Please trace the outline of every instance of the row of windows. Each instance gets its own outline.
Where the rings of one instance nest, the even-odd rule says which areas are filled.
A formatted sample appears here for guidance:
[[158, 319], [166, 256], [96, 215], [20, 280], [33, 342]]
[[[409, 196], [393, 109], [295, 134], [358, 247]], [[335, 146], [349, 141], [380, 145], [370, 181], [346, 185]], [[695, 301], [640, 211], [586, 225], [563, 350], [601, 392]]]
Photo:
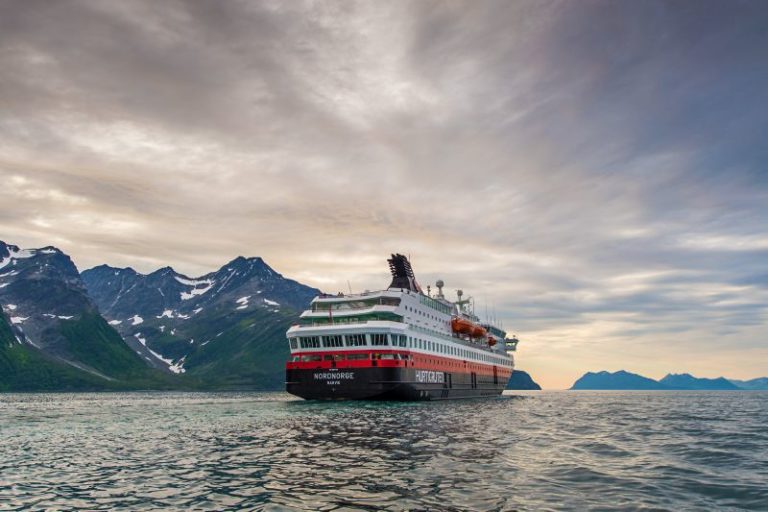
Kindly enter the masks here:
[[[321, 356], [320, 354], [305, 354], [300, 356], [296, 355], [291, 358], [291, 362], [312, 362], [327, 361], [360, 360], [366, 360], [370, 359], [375, 360], [409, 360], [409, 356], [404, 354], [378, 353], [372, 352], [374, 353], [351, 354], [326, 354]], [[410, 359], [412, 360], [412, 355]]]
[[290, 349], [322, 348], [331, 348], [373, 346], [388, 346], [414, 348], [458, 357], [466, 359], [504, 366], [510, 364], [507, 360], [491, 354], [478, 353], [461, 347], [453, 346], [429, 340], [402, 335], [379, 333], [357, 334], [293, 337], [289, 339]]
[[445, 304], [433, 298], [421, 295], [420, 298], [420, 302], [436, 310], [449, 315], [452, 313], [452, 307]]
[[318, 318], [310, 317], [300, 318], [301, 325], [312, 326], [335, 324], [344, 324], [365, 323], [369, 321], [383, 321], [402, 322], [402, 317], [393, 313], [383, 312], [371, 313], [362, 315], [348, 316], [334, 316], [330, 315], [326, 317], [320, 317]]
[[373, 333], [371, 334], [326, 335], [324, 336], [306, 336], [289, 338], [289, 342], [291, 349], [306, 348], [329, 348], [370, 346], [392, 346], [407, 347], [407, 337], [404, 335], [398, 335], [382, 333]]
[[377, 305], [396, 306], [400, 305], [400, 299], [392, 297], [380, 297], [368, 299], [355, 300], [327, 303], [328, 302], [313, 303], [311, 307], [311, 311], [337, 311], [359, 309], [365, 309], [373, 307]]
[[446, 319], [442, 319], [435, 315], [429, 314], [426, 312], [413, 308], [414, 307], [405, 306], [406, 311], [409, 311], [418, 315], [437, 321], [443, 321]]

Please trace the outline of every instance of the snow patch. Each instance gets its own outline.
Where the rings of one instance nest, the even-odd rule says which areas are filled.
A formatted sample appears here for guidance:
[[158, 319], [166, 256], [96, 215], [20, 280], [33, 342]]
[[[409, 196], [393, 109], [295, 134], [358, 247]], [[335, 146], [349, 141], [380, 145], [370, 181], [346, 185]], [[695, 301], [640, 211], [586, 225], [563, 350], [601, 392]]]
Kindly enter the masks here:
[[11, 317], [10, 319], [12, 324], [21, 324], [25, 321], [28, 320], [29, 317]]
[[278, 302], [272, 301], [268, 299], [263, 299], [266, 304], [273, 306], [280, 306], [280, 304]]
[[114, 325], [112, 326], [119, 325], [123, 322], [120, 320], [112, 320], [107, 323], [110, 325]]
[[196, 296], [202, 295], [209, 291], [213, 286], [214, 282], [210, 280], [206, 280], [204, 288], [194, 288], [188, 292], [181, 292], [180, 296], [182, 300], [188, 300], [193, 298]]
[[0, 261], [0, 269], [3, 268], [12, 262], [15, 264], [14, 259], [24, 259], [32, 257], [35, 255], [36, 251], [31, 249], [19, 250], [8, 247], [9, 255], [1, 260]]
[[132, 320], [132, 324], [131, 325], [135, 326], [140, 324], [144, 322], [143, 318], [138, 315], [134, 315], [133, 317], [128, 320]]
[[66, 320], [72, 319], [74, 317], [72, 316], [57, 315], [51, 314], [46, 314], [48, 313], [42, 315], [49, 318], [56, 318]]
[[176, 363], [169, 366], [169, 370], [177, 374], [185, 373], [186, 370], [182, 367], [185, 361], [186, 356], [184, 356], [178, 361]]
[[43, 249], [39, 251], [42, 254], [55, 254], [58, 252], [54, 249]]
[[12, 283], [7, 283], [3, 284], [0, 284], [0, 289], [1, 289], [10, 285]]
[[7, 304], [6, 307], [9, 310], [13, 311], [17, 309], [17, 306], [13, 304]]
[[201, 307], [199, 308], [195, 308], [197, 309], [193, 310], [193, 315], [195, 315], [202, 311], [204, 309]]
[[196, 286], [200, 284], [209, 283], [210, 283], [210, 280], [196, 280], [186, 279], [178, 276], [174, 276], [175, 279], [180, 283], [186, 285], [192, 286]]
[[189, 344], [194, 344], [194, 340], [193, 338], [189, 340]]
[[251, 296], [245, 296], [234, 301], [240, 305], [235, 309], [241, 310], [247, 308], [249, 304], [249, 300]]
[[166, 326], [165, 325], [161, 325], [159, 328], [160, 331], [164, 333], [165, 331]]
[[155, 317], [159, 319], [166, 317], [167, 318], [173, 318], [173, 314], [174, 314], [173, 310], [164, 310], [161, 315]]
[[183, 362], [186, 356], [179, 361], [178, 363], [174, 364], [173, 360], [164, 357], [147, 346], [146, 338], [142, 337], [141, 333], [137, 333], [133, 335], [152, 355], [163, 362], [168, 366], [169, 370], [175, 373], [184, 373]]

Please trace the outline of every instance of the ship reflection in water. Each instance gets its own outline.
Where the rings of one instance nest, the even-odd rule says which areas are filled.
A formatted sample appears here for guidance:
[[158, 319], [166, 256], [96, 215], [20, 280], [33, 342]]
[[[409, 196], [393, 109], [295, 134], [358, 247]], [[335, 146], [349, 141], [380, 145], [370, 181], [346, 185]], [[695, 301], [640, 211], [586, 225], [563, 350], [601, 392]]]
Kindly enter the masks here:
[[765, 467], [768, 451], [768, 393], [691, 392], [523, 392], [520, 397], [434, 402], [310, 402], [289, 399], [287, 394], [167, 394], [163, 393], [40, 395], [0, 395], [0, 476], [0, 508], [100, 509], [357, 510], [466, 510], [617, 509], [639, 507], [674, 510], [727, 508], [765, 510], [768, 503]]

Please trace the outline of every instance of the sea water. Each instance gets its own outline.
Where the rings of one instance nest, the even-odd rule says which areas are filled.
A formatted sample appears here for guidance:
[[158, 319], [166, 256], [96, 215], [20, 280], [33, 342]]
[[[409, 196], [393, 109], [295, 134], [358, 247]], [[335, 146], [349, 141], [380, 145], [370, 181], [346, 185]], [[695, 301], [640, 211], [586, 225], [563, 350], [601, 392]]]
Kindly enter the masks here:
[[305, 402], [281, 393], [194, 394], [149, 392], [118, 394], [0, 394], [0, 510], [71, 509], [104, 510], [511, 510], [768, 510], [768, 392], [521, 392], [499, 398], [419, 403]]

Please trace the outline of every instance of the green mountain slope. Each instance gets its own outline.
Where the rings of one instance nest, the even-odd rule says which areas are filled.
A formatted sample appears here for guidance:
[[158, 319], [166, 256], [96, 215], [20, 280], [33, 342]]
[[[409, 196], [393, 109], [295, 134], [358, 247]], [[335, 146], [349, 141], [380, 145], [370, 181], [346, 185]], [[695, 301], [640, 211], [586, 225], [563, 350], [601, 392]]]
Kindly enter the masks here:
[[149, 318], [135, 328], [133, 336], [154, 352], [174, 361], [177, 366], [185, 372], [184, 376], [205, 382], [204, 387], [208, 389], [281, 389], [284, 385], [284, 366], [289, 354], [285, 333], [288, 328], [297, 318], [297, 313], [288, 309], [284, 311], [261, 308], [241, 310], [231, 307], [222, 306], [213, 308], [191, 319]]
[[0, 391], [38, 391], [57, 390], [55, 391], [113, 389], [115, 385], [108, 381], [82, 371], [63, 363], [49, 359], [42, 353], [30, 345], [18, 342], [5, 316], [0, 312]]

